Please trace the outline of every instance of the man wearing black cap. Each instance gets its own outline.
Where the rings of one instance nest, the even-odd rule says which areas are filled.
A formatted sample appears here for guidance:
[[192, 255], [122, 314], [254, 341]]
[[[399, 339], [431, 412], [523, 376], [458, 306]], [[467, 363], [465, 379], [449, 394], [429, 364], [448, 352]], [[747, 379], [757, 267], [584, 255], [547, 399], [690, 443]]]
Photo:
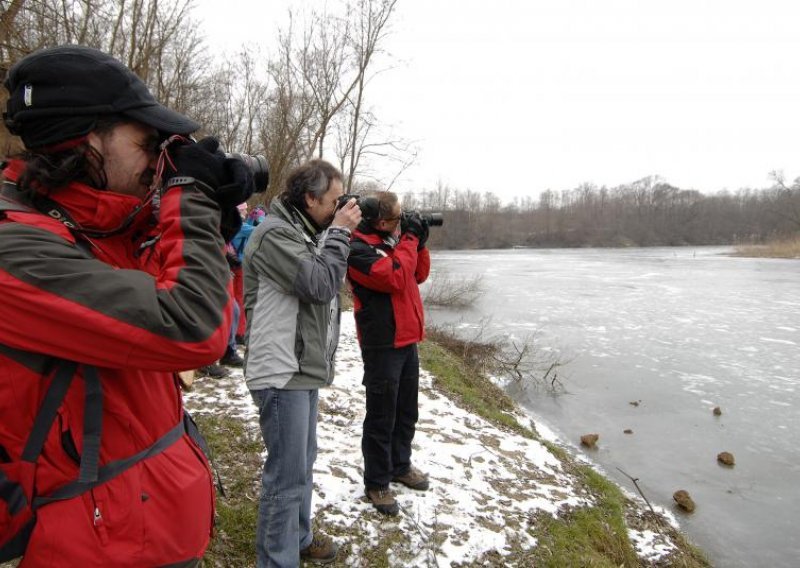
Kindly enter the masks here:
[[9, 131], [20, 136], [27, 151], [5, 163], [0, 200], [0, 483], [0, 562], [24, 554], [22, 566], [197, 566], [208, 545], [212, 526], [214, 493], [210, 469], [194, 427], [183, 410], [176, 371], [196, 368], [218, 359], [225, 349], [231, 318], [228, 269], [223, 252], [224, 238], [239, 229], [236, 206], [253, 192], [252, 176], [242, 162], [226, 158], [212, 138], [196, 143], [186, 138], [199, 125], [158, 103], [138, 77], [109, 55], [86, 47], [63, 46], [34, 52], [12, 67], [5, 84], [10, 94], [4, 119]]

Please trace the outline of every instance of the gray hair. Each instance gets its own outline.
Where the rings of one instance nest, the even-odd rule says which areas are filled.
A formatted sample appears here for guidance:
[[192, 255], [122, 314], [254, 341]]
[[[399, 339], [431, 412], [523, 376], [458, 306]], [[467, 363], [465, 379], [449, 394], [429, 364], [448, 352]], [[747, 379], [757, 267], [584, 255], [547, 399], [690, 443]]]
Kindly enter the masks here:
[[341, 172], [328, 162], [320, 159], [314, 159], [300, 166], [292, 171], [286, 181], [286, 187], [281, 197], [284, 202], [302, 210], [306, 209], [305, 194], [311, 194], [315, 199], [320, 199], [330, 189], [331, 183], [335, 180], [344, 181]]

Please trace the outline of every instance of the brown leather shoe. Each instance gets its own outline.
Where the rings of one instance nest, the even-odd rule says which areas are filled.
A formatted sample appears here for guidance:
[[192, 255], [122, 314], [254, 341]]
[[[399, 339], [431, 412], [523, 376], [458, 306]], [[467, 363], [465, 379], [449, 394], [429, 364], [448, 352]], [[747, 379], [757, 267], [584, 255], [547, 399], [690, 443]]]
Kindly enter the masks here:
[[305, 548], [300, 551], [300, 555], [302, 559], [319, 564], [329, 564], [335, 560], [338, 550], [338, 545], [328, 536], [323, 533], [317, 532], [313, 536], [312, 542]]
[[412, 489], [423, 491], [428, 490], [429, 486], [429, 481], [427, 476], [412, 466], [409, 471], [402, 475], [393, 477], [391, 481], [400, 483]]
[[399, 506], [395, 500], [393, 492], [388, 488], [384, 489], [365, 489], [365, 493], [367, 497], [376, 510], [385, 515], [396, 516], [399, 512]]

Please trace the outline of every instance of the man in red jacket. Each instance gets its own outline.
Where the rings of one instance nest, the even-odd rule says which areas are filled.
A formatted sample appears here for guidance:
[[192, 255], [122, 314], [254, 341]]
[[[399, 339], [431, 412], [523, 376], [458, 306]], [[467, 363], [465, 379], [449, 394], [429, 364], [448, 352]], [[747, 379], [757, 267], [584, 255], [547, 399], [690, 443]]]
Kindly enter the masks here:
[[360, 199], [363, 220], [352, 236], [348, 278], [353, 290], [355, 315], [364, 368], [363, 384], [366, 388], [366, 415], [363, 426], [362, 449], [365, 465], [364, 472], [365, 494], [379, 512], [389, 515], [397, 515], [399, 507], [389, 486], [394, 481], [416, 490], [428, 490], [429, 478], [411, 465], [411, 446], [418, 417], [418, 397], [419, 367], [417, 343], [424, 339], [424, 314], [418, 285], [428, 278], [430, 267], [430, 256], [425, 244], [428, 234], [427, 224], [417, 214], [403, 214], [396, 195], [387, 191]]
[[101, 51], [78, 46], [63, 46], [34, 52], [12, 67], [5, 84], [10, 94], [4, 123], [24, 142], [27, 151], [5, 164], [0, 199], [0, 488], [0, 562], [23, 554], [21, 567], [196, 566], [207, 548], [212, 528], [214, 493], [210, 469], [195, 428], [184, 412], [176, 371], [196, 368], [216, 360], [224, 352], [231, 320], [230, 278], [223, 252], [224, 237], [238, 230], [236, 205], [252, 193], [252, 176], [242, 163], [226, 158], [212, 138], [195, 143], [184, 137], [199, 127], [197, 123], [158, 104], [142, 81], [121, 63]]

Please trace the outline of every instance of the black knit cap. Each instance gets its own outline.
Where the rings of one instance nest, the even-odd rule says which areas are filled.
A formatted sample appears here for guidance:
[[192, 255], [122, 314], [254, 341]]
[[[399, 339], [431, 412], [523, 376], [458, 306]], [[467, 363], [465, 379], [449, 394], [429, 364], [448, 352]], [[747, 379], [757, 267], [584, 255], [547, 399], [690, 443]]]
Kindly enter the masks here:
[[26, 147], [33, 149], [53, 145], [88, 134], [95, 126], [98, 115], [120, 115], [154, 128], [166, 135], [175, 134], [188, 135], [199, 128], [199, 124], [182, 115], [159, 104], [141, 79], [119, 61], [102, 51], [77, 45], [66, 45], [37, 51], [23, 58], [10, 69], [5, 85], [10, 94], [3, 120], [10, 132], [21, 137]]

